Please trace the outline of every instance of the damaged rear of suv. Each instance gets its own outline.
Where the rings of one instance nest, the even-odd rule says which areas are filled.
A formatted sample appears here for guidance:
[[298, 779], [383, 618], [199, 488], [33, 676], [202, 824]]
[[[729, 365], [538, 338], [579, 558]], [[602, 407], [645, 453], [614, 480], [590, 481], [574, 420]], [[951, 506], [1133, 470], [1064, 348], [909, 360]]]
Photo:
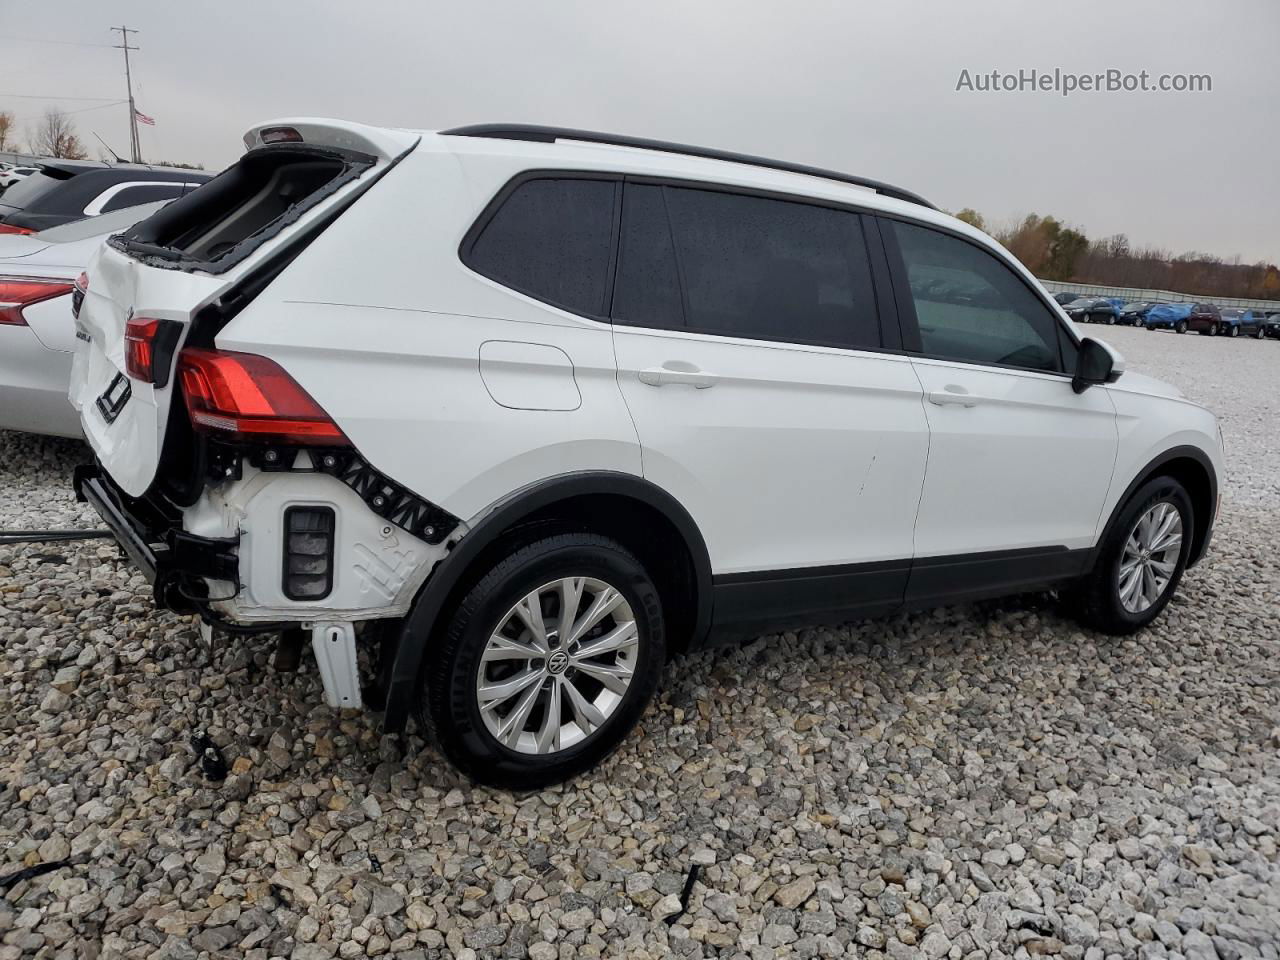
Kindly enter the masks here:
[[74, 487], [105, 518], [128, 553], [153, 583], [157, 604], [239, 632], [268, 631], [305, 622], [326, 643], [318, 644], [330, 703], [359, 707], [353, 649], [355, 622], [402, 615], [457, 521], [376, 472], [305, 389], [268, 355], [220, 348], [218, 335], [328, 227], [379, 181], [418, 142], [417, 134], [299, 121], [255, 128], [246, 135], [246, 156], [208, 185], [109, 242], [91, 265], [72, 305], [79, 341], [70, 390], [98, 462], [77, 469]]

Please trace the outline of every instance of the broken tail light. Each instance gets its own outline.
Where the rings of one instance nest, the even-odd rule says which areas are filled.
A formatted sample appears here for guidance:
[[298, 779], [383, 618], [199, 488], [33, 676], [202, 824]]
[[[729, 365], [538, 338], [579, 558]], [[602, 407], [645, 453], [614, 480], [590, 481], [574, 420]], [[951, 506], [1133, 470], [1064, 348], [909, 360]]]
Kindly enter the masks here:
[[72, 290], [72, 284], [60, 279], [27, 277], [8, 277], [0, 276], [0, 325], [13, 325], [26, 326], [27, 322], [22, 313], [24, 308], [38, 302], [66, 294]]
[[78, 276], [75, 282], [72, 293], [72, 313], [73, 317], [78, 319], [83, 303], [85, 297], [88, 291], [89, 281], [87, 272], [82, 271]]
[[277, 363], [261, 355], [199, 348], [187, 348], [180, 353], [178, 367], [187, 407], [193, 427], [199, 432], [233, 441], [317, 445], [349, 445], [349, 440], [316, 401]]

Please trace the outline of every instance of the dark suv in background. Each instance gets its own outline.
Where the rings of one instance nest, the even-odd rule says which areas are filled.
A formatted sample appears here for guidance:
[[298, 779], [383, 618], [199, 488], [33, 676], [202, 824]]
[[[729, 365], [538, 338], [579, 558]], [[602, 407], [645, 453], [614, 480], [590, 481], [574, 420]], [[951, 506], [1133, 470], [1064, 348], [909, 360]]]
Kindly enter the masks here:
[[150, 202], [177, 198], [201, 185], [213, 176], [209, 172], [142, 165], [112, 165], [101, 162], [69, 160], [47, 160], [39, 163], [40, 170], [13, 184], [0, 197], [0, 233], [30, 233], [102, 213]]
[[1187, 330], [1205, 335], [1214, 336], [1218, 334], [1222, 323], [1220, 311], [1216, 305], [1207, 303], [1195, 303], [1187, 320]]

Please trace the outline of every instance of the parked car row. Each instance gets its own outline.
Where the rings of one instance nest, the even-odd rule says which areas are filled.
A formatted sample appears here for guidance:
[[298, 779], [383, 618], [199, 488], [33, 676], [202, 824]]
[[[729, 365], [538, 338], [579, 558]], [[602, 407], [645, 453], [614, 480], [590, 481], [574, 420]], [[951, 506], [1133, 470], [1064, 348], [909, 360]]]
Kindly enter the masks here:
[[0, 194], [4, 193], [7, 188], [13, 184], [38, 171], [38, 167], [26, 165], [18, 165], [7, 162], [0, 161]]
[[1080, 296], [1061, 292], [1053, 297], [1074, 322], [1094, 322], [1145, 327], [1149, 330], [1168, 329], [1180, 334], [1189, 331], [1211, 336], [1221, 335], [1230, 337], [1249, 336], [1261, 339], [1265, 336], [1280, 337], [1280, 313], [1273, 314], [1242, 308], [1221, 307], [1210, 303], [1179, 303], [1165, 304], [1146, 301], [1125, 302], [1115, 298]]

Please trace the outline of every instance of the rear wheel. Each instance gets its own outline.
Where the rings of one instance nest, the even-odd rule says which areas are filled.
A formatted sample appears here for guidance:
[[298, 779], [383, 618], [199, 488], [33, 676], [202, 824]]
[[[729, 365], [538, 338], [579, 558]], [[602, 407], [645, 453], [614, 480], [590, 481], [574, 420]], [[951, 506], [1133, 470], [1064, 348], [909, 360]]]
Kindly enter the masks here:
[[1107, 316], [1107, 321], [1106, 321], [1108, 325], [1114, 325], [1116, 321], [1115, 315], [1109, 314]]
[[1182, 484], [1170, 477], [1157, 477], [1138, 490], [1118, 516], [1100, 549], [1094, 568], [1068, 596], [1082, 622], [1107, 634], [1128, 635], [1151, 623], [1165, 607], [1179, 584], [1190, 552], [1193, 512], [1190, 498]]
[[617, 747], [636, 724], [656, 689], [665, 657], [663, 617], [658, 592], [640, 562], [621, 545], [598, 535], [573, 533], [550, 536], [520, 548], [498, 564], [468, 592], [456, 610], [442, 644], [427, 669], [418, 710], [425, 728], [448, 758], [472, 779], [503, 788], [534, 789], [567, 779], [597, 764]]
[[1180, 321], [1176, 324], [1175, 329], [1176, 333], [1181, 334], [1185, 334], [1187, 329], [1187, 325], [1185, 321]]
[[1228, 329], [1229, 333], [1228, 335], [1232, 338], [1236, 338], [1239, 334], [1239, 327], [1233, 324]]
[[1264, 334], [1265, 332], [1264, 328], [1260, 326], [1257, 329], [1254, 334], [1255, 338], [1260, 340], [1264, 338]]

